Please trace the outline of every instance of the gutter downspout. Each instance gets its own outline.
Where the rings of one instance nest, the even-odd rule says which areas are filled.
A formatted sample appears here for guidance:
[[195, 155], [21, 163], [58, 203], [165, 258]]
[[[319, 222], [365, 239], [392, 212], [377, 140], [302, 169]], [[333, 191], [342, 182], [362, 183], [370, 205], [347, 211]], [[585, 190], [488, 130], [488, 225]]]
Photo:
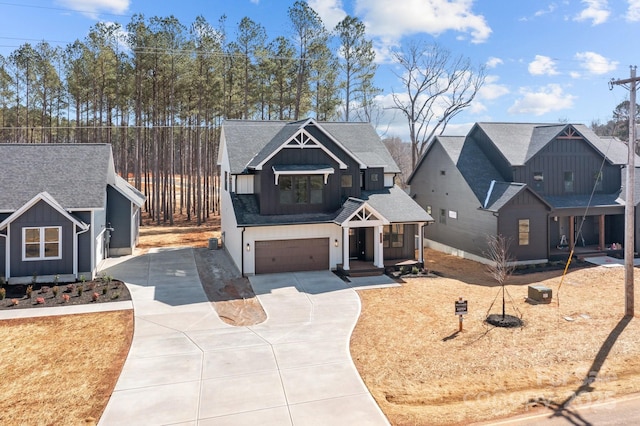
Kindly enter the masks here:
[[241, 251], [241, 276], [245, 278], [244, 267], [244, 233], [246, 229], [245, 227], [242, 228], [241, 237], [241, 247], [240, 245]]
[[[78, 274], [78, 267], [79, 269], [78, 260], [78, 236], [90, 230], [91, 226], [92, 225], [88, 225], [86, 229], [82, 230], [79, 232], [74, 232], [75, 236], [74, 241], [74, 256], [73, 273], [78, 280]], [[93, 271], [92, 270], [92, 274], [93, 276]]]
[[9, 266], [9, 260], [8, 255], [9, 251], [7, 248], [8, 235], [0, 233], [0, 237], [4, 237], [5, 239], [5, 270], [3, 273], [4, 279], [5, 277], [5, 282], [8, 282], [9, 277], [7, 276], [10, 275], [6, 273]]

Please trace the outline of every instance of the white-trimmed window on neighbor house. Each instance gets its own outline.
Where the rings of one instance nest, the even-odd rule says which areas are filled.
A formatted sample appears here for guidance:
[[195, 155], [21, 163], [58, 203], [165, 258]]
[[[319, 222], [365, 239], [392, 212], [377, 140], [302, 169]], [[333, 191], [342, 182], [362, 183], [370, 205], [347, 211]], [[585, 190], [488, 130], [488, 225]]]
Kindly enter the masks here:
[[518, 219], [518, 244], [522, 246], [525, 245], [529, 245], [530, 231], [530, 223], [529, 219]]
[[404, 243], [404, 224], [393, 224], [384, 226], [383, 235], [383, 247], [387, 248], [390, 247], [403, 247]]
[[53, 227], [27, 227], [23, 228], [23, 260], [50, 260], [61, 259], [61, 226]]
[[341, 187], [344, 188], [349, 188], [353, 187], [353, 176], [350, 174], [346, 174], [341, 176]]
[[567, 192], [574, 192], [574, 172], [572, 171], [565, 171], [564, 174], [564, 191]]
[[324, 188], [323, 176], [319, 175], [299, 175], [301, 176], [294, 175], [292, 176], [279, 176], [280, 204], [322, 204]]
[[534, 171], [533, 174], [533, 185], [536, 190], [542, 191], [544, 188], [544, 175], [542, 171]]
[[599, 171], [594, 173], [594, 190], [597, 192], [602, 192], [603, 190], [603, 175], [601, 171]]

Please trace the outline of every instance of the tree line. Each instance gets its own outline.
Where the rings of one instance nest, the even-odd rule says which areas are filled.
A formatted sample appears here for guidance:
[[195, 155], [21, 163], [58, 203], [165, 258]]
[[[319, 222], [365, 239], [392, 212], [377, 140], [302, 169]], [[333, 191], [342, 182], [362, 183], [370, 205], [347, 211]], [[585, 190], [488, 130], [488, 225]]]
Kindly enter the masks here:
[[366, 37], [364, 23], [348, 15], [334, 29], [328, 30], [316, 12], [303, 1], [296, 1], [288, 10], [290, 31], [269, 41], [263, 25], [245, 17], [239, 22], [233, 34], [227, 34], [225, 15], [214, 26], [201, 16], [187, 26], [173, 16], [148, 18], [135, 14], [127, 25], [99, 23], [92, 27], [86, 37], [62, 47], [51, 46], [46, 40], [35, 44], [25, 43], [6, 56], [0, 55], [0, 143], [108, 143], [112, 145], [117, 172], [128, 178], [147, 195], [146, 210], [152, 221], [173, 223], [176, 212], [199, 224], [218, 211], [217, 159], [220, 125], [224, 119], [297, 120], [312, 115], [319, 120], [370, 121], [375, 110], [374, 97], [382, 91], [373, 84], [377, 68], [372, 42]]

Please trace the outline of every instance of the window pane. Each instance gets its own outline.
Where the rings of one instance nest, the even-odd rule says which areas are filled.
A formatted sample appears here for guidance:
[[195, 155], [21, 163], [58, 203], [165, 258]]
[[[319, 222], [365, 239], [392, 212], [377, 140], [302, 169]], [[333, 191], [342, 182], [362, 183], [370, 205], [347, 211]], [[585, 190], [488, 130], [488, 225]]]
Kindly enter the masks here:
[[404, 238], [404, 225], [402, 224], [395, 224], [397, 225], [393, 225], [392, 242], [392, 247], [401, 247], [403, 246]]
[[58, 242], [59, 240], [59, 229], [57, 228], [45, 228], [45, 242]]
[[528, 245], [529, 243], [530, 228], [530, 224], [528, 219], [522, 219], [518, 221], [518, 225], [519, 245]]
[[299, 204], [302, 203], [307, 203], [307, 198], [308, 200], [307, 194], [308, 190], [307, 185], [307, 176], [303, 177], [297, 177], [294, 179], [295, 191], [294, 198], [294, 202]]
[[36, 258], [40, 257], [40, 248], [39, 244], [26, 244], [25, 247], [25, 257], [28, 258]]
[[390, 244], [390, 240], [391, 226], [384, 226], [383, 231], [383, 247], [388, 248]]
[[25, 229], [25, 243], [36, 243], [40, 241], [40, 229]]
[[279, 176], [280, 202], [282, 204], [292, 204], [293, 202], [292, 180], [291, 176]]
[[45, 243], [45, 250], [44, 257], [58, 257], [59, 255], [59, 244], [57, 243]]
[[310, 204], [321, 204], [323, 201], [323, 195], [324, 183], [323, 176], [311, 176], [310, 179], [311, 192], [310, 193]]
[[569, 171], [568, 172], [564, 172], [564, 186], [565, 192], [573, 192], [574, 188], [574, 176], [573, 172]]
[[346, 188], [351, 188], [353, 185], [353, 176], [351, 175], [342, 175], [341, 180], [341, 187]]

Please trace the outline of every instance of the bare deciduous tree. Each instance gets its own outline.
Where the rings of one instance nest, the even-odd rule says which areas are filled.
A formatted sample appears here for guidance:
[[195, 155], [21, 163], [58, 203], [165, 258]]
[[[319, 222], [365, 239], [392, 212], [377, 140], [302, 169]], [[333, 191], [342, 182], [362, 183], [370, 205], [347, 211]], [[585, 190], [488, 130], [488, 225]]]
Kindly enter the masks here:
[[502, 317], [504, 320], [505, 314], [505, 282], [515, 269], [514, 259], [510, 256], [510, 246], [511, 240], [501, 235], [495, 236], [491, 235], [487, 237], [487, 249], [485, 254], [491, 263], [487, 265], [487, 272], [502, 288]]
[[485, 80], [485, 71], [483, 65], [475, 69], [468, 58], [461, 56], [453, 57], [450, 51], [437, 44], [426, 44], [422, 41], [409, 42], [405, 47], [392, 52], [393, 59], [400, 66], [400, 71], [395, 73], [405, 90], [401, 93], [392, 92], [395, 108], [402, 112], [407, 119], [412, 147], [412, 167], [415, 167], [427, 144], [434, 135], [443, 133], [450, 120], [471, 104]]

